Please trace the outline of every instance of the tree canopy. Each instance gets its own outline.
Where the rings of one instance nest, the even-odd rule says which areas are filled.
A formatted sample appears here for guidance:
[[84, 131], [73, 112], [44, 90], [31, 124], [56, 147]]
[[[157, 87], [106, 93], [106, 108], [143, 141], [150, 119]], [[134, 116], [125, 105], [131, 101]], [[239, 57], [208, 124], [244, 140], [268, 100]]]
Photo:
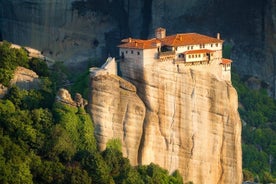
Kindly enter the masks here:
[[[53, 183], [58, 184], [87, 184], [94, 183], [98, 184], [115, 183], [122, 183], [127, 184], [148, 182], [142, 178], [149, 178], [153, 177], [150, 172], [152, 166], [145, 166], [145, 172], [139, 172], [140, 168], [131, 166], [128, 159], [123, 157], [121, 150], [121, 144], [119, 140], [110, 140], [105, 151], [101, 152], [97, 150], [96, 141], [94, 134], [93, 122], [84, 109], [54, 101], [56, 85], [61, 83], [55, 80], [62, 74], [56, 65], [54, 70], [49, 70], [45, 62], [38, 59], [28, 59], [25, 49], [12, 49], [10, 43], [4, 42], [0, 47], [0, 83], [10, 87], [8, 93], [3, 99], [0, 99], [0, 183], [7, 184], [30, 184], [34, 183], [45, 184]], [[23, 90], [15, 86], [9, 86], [9, 81], [12, 77], [14, 70], [18, 66], [23, 66], [32, 69], [39, 75], [42, 82], [39, 89], [27, 90]], [[180, 175], [169, 175], [168, 171], [162, 169], [156, 165], [154, 167], [154, 179], [151, 181], [160, 181], [164, 179], [173, 183], [178, 183], [183, 180]], [[58, 71], [58, 75], [54, 72]], [[87, 76], [86, 72], [83, 76]]]

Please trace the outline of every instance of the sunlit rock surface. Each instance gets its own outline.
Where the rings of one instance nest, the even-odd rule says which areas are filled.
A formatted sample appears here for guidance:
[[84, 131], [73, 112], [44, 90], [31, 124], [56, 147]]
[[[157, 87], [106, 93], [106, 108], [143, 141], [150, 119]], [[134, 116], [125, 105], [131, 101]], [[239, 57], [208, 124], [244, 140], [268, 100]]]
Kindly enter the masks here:
[[123, 143], [123, 149], [124, 155], [130, 158], [132, 164], [145, 164], [156, 163], [172, 172], [178, 169], [183, 176], [184, 180], [196, 183], [242, 183], [241, 123], [238, 112], [238, 102], [236, 90], [232, 87], [231, 82], [222, 80], [204, 70], [204, 66], [196, 66], [190, 67], [182, 65], [177, 66], [168, 62], [155, 62], [151, 65], [146, 65], [143, 69], [138, 63], [126, 61], [120, 61], [122, 76], [136, 86], [138, 97], [135, 88], [129, 88], [130, 84], [117, 76], [100, 73], [91, 78], [91, 90], [89, 110], [95, 124], [95, 131], [100, 150], [104, 149], [108, 140], [114, 138], [120, 138]]
[[33, 71], [29, 69], [22, 67], [17, 67], [14, 73], [12, 80], [10, 82], [10, 86], [15, 85], [20, 88], [23, 89], [29, 90], [32, 89], [38, 89], [40, 86], [40, 80], [38, 75]]
[[241, 128], [241, 123], [237, 109], [238, 107], [238, 102], [236, 90], [232, 87], [231, 83], [218, 79], [213, 75], [195, 66], [190, 68], [183, 65], [177, 70], [176, 64], [168, 63], [154, 63], [143, 68], [134, 63], [135, 62], [121, 62], [122, 76], [132, 82], [137, 88], [139, 96], [145, 104], [147, 109], [143, 127], [143, 133], [142, 140], [140, 144], [139, 161], [140, 164], [148, 164], [152, 162], [156, 163], [172, 172], [178, 168], [185, 181], [192, 181], [196, 183], [241, 183], [242, 177]]
[[91, 89], [90, 91], [91, 93], [89, 101], [89, 112], [92, 116], [95, 128], [95, 134], [99, 149], [103, 151], [106, 147], [106, 143], [111, 139], [119, 138], [122, 142], [122, 149], [123, 155], [128, 157], [132, 165], [137, 165], [138, 163], [139, 146], [140, 146], [143, 129], [143, 123], [145, 115], [145, 107], [143, 103], [137, 95], [135, 86], [124, 80], [114, 75], [110, 74], [105, 74], [103, 75], [91, 76], [91, 84], [90, 82]]

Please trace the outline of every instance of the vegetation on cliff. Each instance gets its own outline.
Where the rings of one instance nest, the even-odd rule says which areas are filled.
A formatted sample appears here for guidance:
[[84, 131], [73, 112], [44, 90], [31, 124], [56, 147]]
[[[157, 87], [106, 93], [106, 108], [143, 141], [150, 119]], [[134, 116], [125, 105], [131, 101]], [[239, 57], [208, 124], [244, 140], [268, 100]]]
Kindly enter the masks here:
[[120, 145], [117, 140], [110, 141], [105, 151], [101, 152], [97, 150], [93, 124], [90, 117], [83, 108], [79, 108], [54, 101], [55, 92], [57, 81], [50, 81], [57, 78], [48, 70], [46, 64], [39, 60], [35, 59], [28, 59], [26, 52], [21, 49], [19, 50], [11, 49], [9, 43], [0, 44], [0, 65], [3, 73], [9, 73], [8, 78], [4, 77], [0, 78], [0, 82], [8, 86], [14, 69], [18, 66], [22, 66], [30, 68], [34, 70], [44, 78], [39, 90], [23, 90], [15, 86], [10, 86], [8, 94], [2, 99], [0, 99], [0, 183], [6, 184], [11, 183], [77, 183], [85, 184], [88, 183], [153, 183], [182, 183], [182, 178], [177, 171], [171, 175], [165, 170], [154, 164], [136, 167], [131, 166], [128, 159], [124, 158], [120, 150]]
[[237, 90], [239, 97], [239, 110], [243, 125], [242, 136], [243, 161], [244, 175], [244, 180], [259, 181], [266, 183], [271, 183], [276, 182], [276, 102], [271, 98], [267, 95], [266, 90], [262, 88], [257, 90], [253, 90], [246, 86], [243, 80], [239, 78], [237, 74], [232, 73], [232, 80], [233, 84]]

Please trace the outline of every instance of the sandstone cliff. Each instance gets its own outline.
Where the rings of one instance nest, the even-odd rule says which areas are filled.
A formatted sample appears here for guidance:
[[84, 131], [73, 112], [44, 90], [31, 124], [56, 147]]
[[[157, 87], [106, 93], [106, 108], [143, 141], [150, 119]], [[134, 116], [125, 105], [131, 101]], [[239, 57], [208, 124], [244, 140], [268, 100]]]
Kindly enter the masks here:
[[83, 99], [81, 95], [82, 94], [76, 93], [75, 96], [74, 101], [71, 96], [71, 95], [68, 90], [64, 89], [65, 88], [60, 88], [56, 96], [56, 101], [61, 102], [65, 104], [77, 107], [84, 107], [88, 104], [87, 100]]
[[[29, 69], [22, 67], [17, 67], [15, 71], [14, 72], [13, 77], [10, 82], [10, 86], [12, 86], [14, 85], [22, 89], [29, 90], [33, 89], [37, 89], [39, 88], [41, 84], [41, 80], [40, 80], [38, 75], [33, 71]], [[8, 92], [9, 89], [10, 88], [5, 86], [0, 83], [0, 99], [4, 97]]]
[[114, 138], [119, 138], [122, 142], [123, 150], [123, 155], [128, 157], [132, 165], [138, 165], [138, 159], [139, 147], [141, 140], [143, 129], [143, 122], [145, 115], [145, 107], [143, 103], [137, 95], [135, 86], [124, 80], [112, 74], [105, 74], [103, 75], [96, 75], [91, 76], [91, 86], [89, 104], [88, 108], [93, 120], [95, 128], [95, 134], [99, 149], [102, 150], [105, 150], [107, 141]]
[[143, 68], [136, 62], [122, 61], [120, 65], [123, 77], [134, 84], [137, 89], [138, 97], [132, 88], [124, 87], [120, 84], [130, 84], [114, 75], [103, 74], [91, 76], [91, 92], [89, 109], [96, 127], [95, 131], [100, 150], [104, 149], [108, 140], [112, 138], [120, 138], [123, 143], [123, 149], [124, 155], [130, 158], [132, 164], [149, 164], [153, 162], [167, 169], [172, 172], [178, 168], [184, 179], [196, 183], [242, 183], [241, 123], [237, 109], [238, 105], [237, 94], [231, 83], [220, 79], [210, 73], [201, 66], [190, 67], [182, 65], [177, 66], [171, 63], [157, 62]]
[[72, 7], [73, 0], [55, 0], [51, 1], [47, 0], [40, 1], [34, 0], [23, 0], [2, 1], [0, 0], [0, 31], [3, 39], [25, 46], [30, 46], [42, 51], [45, 56], [58, 60], [66, 61], [72, 65], [89, 58], [101, 57], [104, 52], [105, 54], [105, 32], [112, 30], [115, 26], [111, 17], [100, 12], [93, 11], [79, 12]]
[[22, 67], [17, 67], [14, 73], [14, 75], [11, 81], [10, 80], [10, 85], [15, 85], [20, 88], [23, 89], [29, 90], [32, 89], [38, 89], [40, 86], [40, 80], [38, 75], [33, 71], [29, 69]]
[[209, 73], [196, 67], [190, 68], [181, 65], [178, 71], [176, 66], [170, 63], [155, 63], [151, 66], [149, 65], [144, 68], [139, 68], [135, 63], [129, 62], [122, 62], [121, 67], [123, 76], [134, 84], [138, 90], [138, 94], [146, 105], [146, 117], [144, 121], [142, 140], [140, 144], [139, 161], [140, 164], [148, 164], [152, 162], [156, 163], [172, 172], [176, 169], [179, 169], [185, 180], [197, 183], [241, 183], [242, 179], [241, 138], [241, 123], [237, 109], [238, 105], [237, 94], [231, 83], [218, 79]]

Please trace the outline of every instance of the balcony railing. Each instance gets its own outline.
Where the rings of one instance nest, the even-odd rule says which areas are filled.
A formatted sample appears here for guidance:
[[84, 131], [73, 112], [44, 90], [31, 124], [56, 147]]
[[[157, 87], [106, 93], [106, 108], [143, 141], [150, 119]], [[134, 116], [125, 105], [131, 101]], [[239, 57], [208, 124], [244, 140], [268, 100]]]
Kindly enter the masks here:
[[159, 57], [166, 56], [171, 56], [171, 55], [175, 56], [175, 51], [167, 51], [163, 52], [159, 52]]
[[159, 52], [158, 55], [158, 59], [160, 59], [160, 61], [170, 60], [175, 58], [175, 51], [167, 51], [165, 52]]

